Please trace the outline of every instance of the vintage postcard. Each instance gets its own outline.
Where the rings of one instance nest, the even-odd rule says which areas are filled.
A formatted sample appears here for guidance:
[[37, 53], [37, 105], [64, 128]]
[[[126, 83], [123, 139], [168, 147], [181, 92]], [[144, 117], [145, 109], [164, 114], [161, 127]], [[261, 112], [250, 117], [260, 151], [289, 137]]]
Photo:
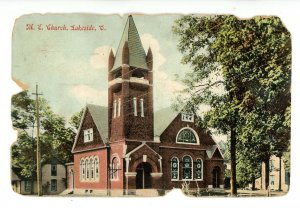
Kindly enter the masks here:
[[279, 196], [289, 192], [290, 178], [291, 76], [291, 35], [280, 18], [273, 16], [257, 16], [250, 19], [240, 19], [231, 15], [207, 15], [201, 14], [179, 15], [154, 15], [130, 14], [123, 15], [75, 14], [30, 14], [19, 17], [15, 22], [12, 39], [12, 78], [24, 91], [12, 97], [12, 126], [18, 130], [18, 137], [11, 147], [11, 183], [14, 191], [23, 195], [96, 196], [162, 196], [175, 188], [192, 197]]

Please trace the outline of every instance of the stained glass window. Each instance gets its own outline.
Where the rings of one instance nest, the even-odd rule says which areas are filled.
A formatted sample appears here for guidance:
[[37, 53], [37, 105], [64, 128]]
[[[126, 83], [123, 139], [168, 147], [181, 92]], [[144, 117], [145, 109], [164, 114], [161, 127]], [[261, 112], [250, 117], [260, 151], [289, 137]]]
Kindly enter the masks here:
[[90, 178], [89, 177], [89, 162], [87, 159], [85, 162], [86, 175], [86, 179]]
[[99, 176], [99, 165], [98, 158], [95, 158], [94, 163], [95, 161], [95, 178], [98, 178]]
[[84, 160], [81, 160], [80, 166], [81, 170], [81, 180], [85, 179], [85, 167]]
[[196, 144], [197, 142], [197, 140], [195, 134], [189, 129], [184, 129], [180, 131], [177, 137], [177, 142], [182, 143], [192, 143]]
[[179, 177], [178, 172], [178, 158], [174, 157], [171, 159], [171, 179], [174, 180], [178, 180]]
[[92, 158], [90, 160], [90, 171], [91, 179], [95, 178], [94, 177], [94, 162]]
[[188, 156], [184, 156], [183, 159], [183, 168], [182, 166], [183, 174], [183, 178], [181, 179], [185, 180], [189, 180], [192, 179], [192, 167], [193, 169], [192, 165], [193, 166], [191, 157], [187, 155]]
[[195, 174], [195, 178], [198, 179], [202, 179], [203, 175], [203, 166], [202, 161], [201, 159], [197, 159], [196, 161]]

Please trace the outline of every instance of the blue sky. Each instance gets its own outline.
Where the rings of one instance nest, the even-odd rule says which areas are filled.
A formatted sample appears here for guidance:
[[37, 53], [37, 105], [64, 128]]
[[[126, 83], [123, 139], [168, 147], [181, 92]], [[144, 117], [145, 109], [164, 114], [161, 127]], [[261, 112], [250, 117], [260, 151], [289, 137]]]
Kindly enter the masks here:
[[[46, 14], [44, 15], [36, 14], [24, 15], [16, 20], [13, 33], [12, 58], [12, 63], [13, 67], [12, 74], [13, 78], [23, 83], [26, 88], [33, 92], [36, 83], [38, 83], [39, 87], [55, 112], [64, 116], [67, 118], [81, 109], [87, 103], [92, 103], [102, 105], [107, 105], [107, 57], [109, 51], [112, 47], [115, 54], [124, 26], [128, 16], [110, 15], [76, 14]], [[188, 70], [187, 66], [180, 64], [181, 55], [177, 49], [177, 38], [172, 32], [172, 27], [175, 19], [179, 17], [175, 15], [163, 15], [155, 16], [133, 15], [134, 20], [143, 44], [145, 50], [147, 51], [149, 46], [152, 48], [154, 59], [154, 104], [155, 110], [165, 107], [170, 106], [175, 92], [183, 88], [181, 83], [175, 80], [175, 73], [182, 77]], [[72, 25], [94, 25], [97, 31], [52, 31], [47, 30], [47, 25], [62, 26], [66, 25], [69, 29]], [[26, 30], [27, 24], [34, 24], [35, 30]], [[105, 27], [104, 31], [98, 30], [98, 26]], [[41, 23], [43, 30], [37, 29]]]

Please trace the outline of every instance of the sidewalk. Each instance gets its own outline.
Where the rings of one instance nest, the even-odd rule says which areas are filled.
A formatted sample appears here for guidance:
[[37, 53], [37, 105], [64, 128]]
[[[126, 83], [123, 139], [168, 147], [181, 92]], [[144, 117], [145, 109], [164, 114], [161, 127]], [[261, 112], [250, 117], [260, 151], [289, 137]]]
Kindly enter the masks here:
[[[248, 190], [244, 190], [238, 189], [238, 196], [241, 197], [268, 197], [268, 191], [266, 190], [254, 190], [256, 191]], [[287, 192], [281, 191], [271, 191], [271, 197], [284, 196], [284, 195], [288, 193]], [[226, 193], [230, 194], [230, 190], [225, 190]]]

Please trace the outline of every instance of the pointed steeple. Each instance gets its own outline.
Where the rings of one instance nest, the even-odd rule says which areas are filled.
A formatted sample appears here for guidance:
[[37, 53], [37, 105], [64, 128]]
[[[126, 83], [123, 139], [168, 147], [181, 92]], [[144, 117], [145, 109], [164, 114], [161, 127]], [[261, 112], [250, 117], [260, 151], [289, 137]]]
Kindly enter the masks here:
[[[125, 63], [123, 64], [127, 64], [132, 67], [136, 67], [144, 69], [148, 69], [146, 58], [146, 55], [143, 47], [136, 27], [133, 19], [131, 15], [129, 15], [122, 35], [116, 54], [115, 59], [114, 66], [113, 64], [112, 71], [113, 71], [117, 69], [122, 66], [124, 60], [125, 60], [129, 63]], [[124, 45], [127, 44], [126, 49], [128, 46], [128, 53], [124, 54]]]

